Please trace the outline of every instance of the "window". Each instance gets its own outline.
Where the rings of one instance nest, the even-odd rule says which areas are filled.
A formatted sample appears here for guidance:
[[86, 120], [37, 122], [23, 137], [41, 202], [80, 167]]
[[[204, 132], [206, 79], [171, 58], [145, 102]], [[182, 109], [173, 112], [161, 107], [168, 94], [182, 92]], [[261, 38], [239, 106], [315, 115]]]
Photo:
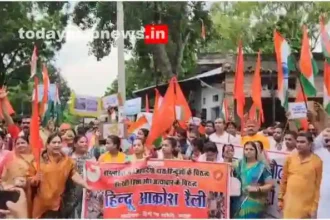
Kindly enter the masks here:
[[207, 104], [206, 103], [206, 98], [203, 98], [203, 105]]
[[213, 95], [213, 102], [219, 102], [219, 95]]
[[201, 119], [206, 120], [207, 118], [207, 111], [204, 107], [202, 110], [201, 117]]
[[220, 107], [214, 107], [213, 109], [212, 107], [211, 118], [213, 120], [214, 120], [220, 117]]

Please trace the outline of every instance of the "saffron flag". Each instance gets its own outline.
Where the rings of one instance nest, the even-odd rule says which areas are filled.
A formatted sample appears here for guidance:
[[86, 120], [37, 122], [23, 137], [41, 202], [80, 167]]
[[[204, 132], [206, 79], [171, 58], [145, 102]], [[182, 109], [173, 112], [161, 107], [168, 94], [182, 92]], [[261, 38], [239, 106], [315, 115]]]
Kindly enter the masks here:
[[[299, 82], [297, 82], [298, 88], [297, 86], [297, 91], [296, 98], [295, 102], [303, 102], [307, 103], [307, 99], [306, 94], [305, 96]], [[301, 119], [297, 121], [296, 122], [298, 128], [301, 128], [305, 130], [306, 132], [308, 128], [308, 122], [307, 118], [305, 119]]]
[[324, 18], [325, 17], [321, 16], [320, 21], [321, 37], [321, 41], [322, 51], [328, 62], [330, 61], [330, 39], [324, 23], [325, 23]]
[[293, 64], [288, 63], [293, 61], [290, 59], [291, 53], [291, 49], [289, 45], [285, 39], [276, 31], [274, 31], [274, 43], [276, 55], [277, 64], [278, 78], [278, 98], [280, 99], [281, 103], [285, 110], [288, 110], [288, 83], [290, 67]]
[[245, 96], [244, 91], [244, 62], [242, 44], [240, 40], [239, 44], [237, 57], [236, 64], [235, 78], [234, 93], [234, 98], [236, 99], [237, 107], [237, 115], [240, 117], [241, 121], [244, 117]]
[[33, 53], [31, 59], [30, 66], [31, 64], [31, 73], [30, 71], [31, 78], [36, 75], [37, 71], [37, 59], [38, 61], [37, 52], [37, 48], [38, 47], [34, 46]]
[[175, 103], [176, 99], [175, 94], [175, 83], [176, 77], [173, 77], [170, 81], [170, 82], [163, 100], [160, 109], [157, 110], [157, 112], [153, 114], [152, 124], [151, 127], [148, 137], [146, 141], [146, 146], [150, 147], [151, 146], [153, 145], [154, 141], [155, 141], [160, 137], [170, 128], [171, 128], [175, 120]]
[[310, 47], [309, 42], [307, 27], [305, 25], [303, 28], [303, 36], [301, 50], [300, 61], [299, 63], [301, 74], [300, 76], [302, 85], [307, 96], [316, 96], [317, 91], [316, 88], [315, 84], [314, 79], [318, 72], [317, 64], [315, 62], [312, 55]]
[[256, 118], [258, 121], [258, 122], [260, 126], [262, 122], [264, 122], [263, 110], [262, 101], [262, 97], [261, 95], [262, 91], [261, 78], [260, 74], [261, 62], [260, 49], [257, 56], [256, 68], [255, 66], [255, 72], [252, 83], [252, 93], [251, 91], [252, 96], [253, 104], [255, 107]]
[[149, 105], [149, 101], [148, 94], [146, 94], [145, 97], [145, 111], [149, 113], [150, 111]]
[[30, 128], [30, 142], [32, 147], [32, 151], [36, 161], [37, 166], [37, 170], [39, 170], [40, 164], [41, 145], [40, 141], [39, 126], [39, 115], [38, 96], [38, 77], [34, 76], [34, 93], [32, 105], [32, 114]]
[[324, 62], [324, 84], [323, 89], [324, 87], [323, 98], [323, 104], [324, 108], [328, 115], [329, 113], [330, 115], [330, 64], [325, 61]]
[[154, 114], [158, 111], [161, 106], [163, 99], [163, 98], [160, 94], [160, 93], [156, 87], [155, 92], [155, 97], [154, 108], [153, 112]]
[[176, 118], [181, 126], [179, 127], [186, 128], [186, 122], [187, 122], [192, 118], [192, 114], [189, 106], [187, 101], [185, 97], [177, 80], [175, 78], [175, 97], [176, 95], [175, 105], [180, 108], [181, 115], [178, 117], [177, 115]]

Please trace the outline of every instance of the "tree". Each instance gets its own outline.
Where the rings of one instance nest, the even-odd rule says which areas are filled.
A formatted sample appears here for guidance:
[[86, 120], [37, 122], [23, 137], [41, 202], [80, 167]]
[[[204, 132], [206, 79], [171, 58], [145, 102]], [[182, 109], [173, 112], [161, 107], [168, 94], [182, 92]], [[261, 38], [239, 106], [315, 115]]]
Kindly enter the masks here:
[[[32, 102], [33, 83], [32, 80], [24, 83], [22, 82], [15, 86], [8, 87], [9, 93], [9, 99], [11, 103], [17, 114], [25, 114], [30, 115], [32, 111], [32, 105], [31, 100]], [[65, 80], [60, 74], [59, 70], [56, 69], [52, 64], [48, 64], [47, 69], [48, 67], [48, 72], [51, 84], [52, 83], [57, 83], [59, 87], [59, 92], [63, 111], [65, 109], [67, 101], [69, 100], [70, 96], [70, 89], [67, 84]]]
[[45, 62], [51, 60], [64, 42], [64, 39], [61, 40], [57, 34], [53, 39], [27, 39], [26, 36], [20, 36], [19, 31], [21, 29], [26, 31], [29, 30], [48, 30], [63, 31], [67, 24], [69, 3], [63, 2], [1, 2], [0, 7], [0, 87], [5, 83], [8, 87], [17, 85], [21, 83], [26, 83], [30, 75], [30, 64], [29, 64], [34, 44], [37, 46], [38, 50], [39, 59]]
[[[132, 50], [140, 77], [144, 78], [156, 74], [161, 81], [166, 80], [174, 74], [178, 74], [180, 78], [185, 77], [193, 70], [196, 59], [196, 54], [203, 45], [208, 39], [212, 30], [211, 22], [204, 2], [124, 2], [124, 25], [126, 30], [140, 30], [142, 26], [149, 24], [167, 24], [169, 29], [168, 44], [160, 44], [148, 45], [144, 43], [144, 40], [131, 38], [125, 40], [125, 45], [127, 49]], [[106, 30], [110, 32], [117, 29], [116, 20], [116, 2], [79, 2], [74, 11], [73, 21], [82, 29], [86, 29], [96, 27], [95, 31], [99, 31]], [[111, 51], [111, 47], [115, 44], [115, 40], [110, 35], [110, 39], [104, 39], [96, 38], [91, 44], [91, 51], [99, 60], [108, 55]], [[201, 33], [202, 20], [208, 32], [206, 41], [202, 42]], [[148, 81], [149, 85], [154, 81]]]
[[[127, 99], [129, 99], [134, 98], [133, 91], [134, 91], [138, 89], [144, 88], [151, 85], [157, 83], [153, 74], [147, 74], [144, 72], [140, 72], [139, 68], [137, 64], [137, 59], [133, 58], [129, 60], [125, 62], [126, 70], [126, 91]], [[118, 92], [118, 81], [116, 78], [112, 83], [110, 87], [108, 87], [105, 93], [105, 95], [109, 95], [114, 94]]]
[[330, 5], [323, 2], [227, 2], [225, 3], [213, 3], [211, 10], [212, 18], [216, 30], [221, 38], [210, 43], [207, 51], [220, 52], [235, 52], [238, 40], [242, 39], [245, 51], [250, 52], [257, 52], [260, 48], [263, 53], [274, 53], [273, 36], [273, 31], [276, 29], [287, 39], [294, 53], [300, 51], [302, 32], [302, 25], [306, 24], [309, 30], [309, 35], [313, 49], [315, 48], [319, 38], [320, 33], [319, 26], [319, 16], [324, 13], [326, 16], [330, 11]]

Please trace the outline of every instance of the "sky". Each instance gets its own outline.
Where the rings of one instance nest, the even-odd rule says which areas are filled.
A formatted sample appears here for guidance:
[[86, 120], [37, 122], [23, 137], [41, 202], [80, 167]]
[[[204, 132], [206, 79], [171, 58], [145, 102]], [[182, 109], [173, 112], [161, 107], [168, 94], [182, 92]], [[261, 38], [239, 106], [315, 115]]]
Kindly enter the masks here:
[[92, 30], [82, 31], [76, 26], [70, 23], [66, 28], [67, 37], [66, 38], [66, 42], [62, 47], [57, 56], [55, 64], [60, 70], [61, 74], [67, 81], [69, 86], [75, 93], [80, 95], [103, 96], [107, 87], [109, 87], [117, 75], [117, 71], [118, 67], [117, 62], [117, 49], [112, 47], [111, 53], [100, 61], [97, 61], [94, 55], [89, 55], [90, 48], [87, 44], [92, 41]]

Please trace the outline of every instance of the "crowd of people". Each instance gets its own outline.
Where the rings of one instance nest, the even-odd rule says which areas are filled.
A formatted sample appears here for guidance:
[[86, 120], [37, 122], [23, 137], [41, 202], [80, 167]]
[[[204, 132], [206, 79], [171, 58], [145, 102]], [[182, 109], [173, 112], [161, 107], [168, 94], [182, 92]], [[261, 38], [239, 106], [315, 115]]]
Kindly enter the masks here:
[[[103, 140], [100, 134], [97, 120], [87, 126], [79, 126], [75, 128], [69, 124], [63, 124], [57, 128], [52, 120], [44, 127], [40, 127], [40, 135], [43, 148], [38, 166], [33, 155], [29, 141], [29, 135], [30, 117], [24, 117], [15, 122], [7, 112], [6, 105], [1, 105], [4, 121], [1, 125], [0, 138], [0, 162], [1, 184], [2, 189], [20, 191], [20, 197], [17, 203], [7, 202], [8, 210], [0, 210], [3, 218], [81, 218], [83, 189], [91, 190], [83, 177], [84, 163], [89, 160], [96, 161], [103, 163], [132, 163], [149, 159], [172, 160], [191, 160], [195, 162], [197, 167], [199, 162], [229, 163], [232, 168], [232, 176], [238, 179], [241, 184], [241, 191], [240, 196], [231, 197], [231, 218], [264, 218], [267, 207], [267, 195], [274, 188], [275, 182], [272, 176], [272, 162], [267, 155], [268, 151], [282, 152], [288, 155], [283, 169], [278, 198], [278, 208], [283, 213], [283, 218], [330, 218], [330, 212], [326, 210], [330, 203], [330, 190], [328, 186], [330, 182], [330, 127], [320, 130], [311, 118], [308, 130], [292, 129], [292, 120], [285, 125], [277, 123], [270, 127], [261, 129], [256, 121], [251, 119], [244, 122], [244, 129], [239, 129], [233, 121], [227, 122], [221, 118], [203, 123], [205, 130], [202, 134], [195, 124], [189, 123], [183, 128], [175, 124], [163, 138], [160, 146], [155, 146], [152, 150], [144, 145], [149, 131], [143, 128], [139, 130], [131, 148], [124, 152], [121, 147], [121, 139], [115, 135], [110, 135]], [[235, 151], [238, 147], [243, 147], [243, 155], [239, 158], [235, 158]], [[2, 92], [0, 96], [0, 102], [7, 95]]]

